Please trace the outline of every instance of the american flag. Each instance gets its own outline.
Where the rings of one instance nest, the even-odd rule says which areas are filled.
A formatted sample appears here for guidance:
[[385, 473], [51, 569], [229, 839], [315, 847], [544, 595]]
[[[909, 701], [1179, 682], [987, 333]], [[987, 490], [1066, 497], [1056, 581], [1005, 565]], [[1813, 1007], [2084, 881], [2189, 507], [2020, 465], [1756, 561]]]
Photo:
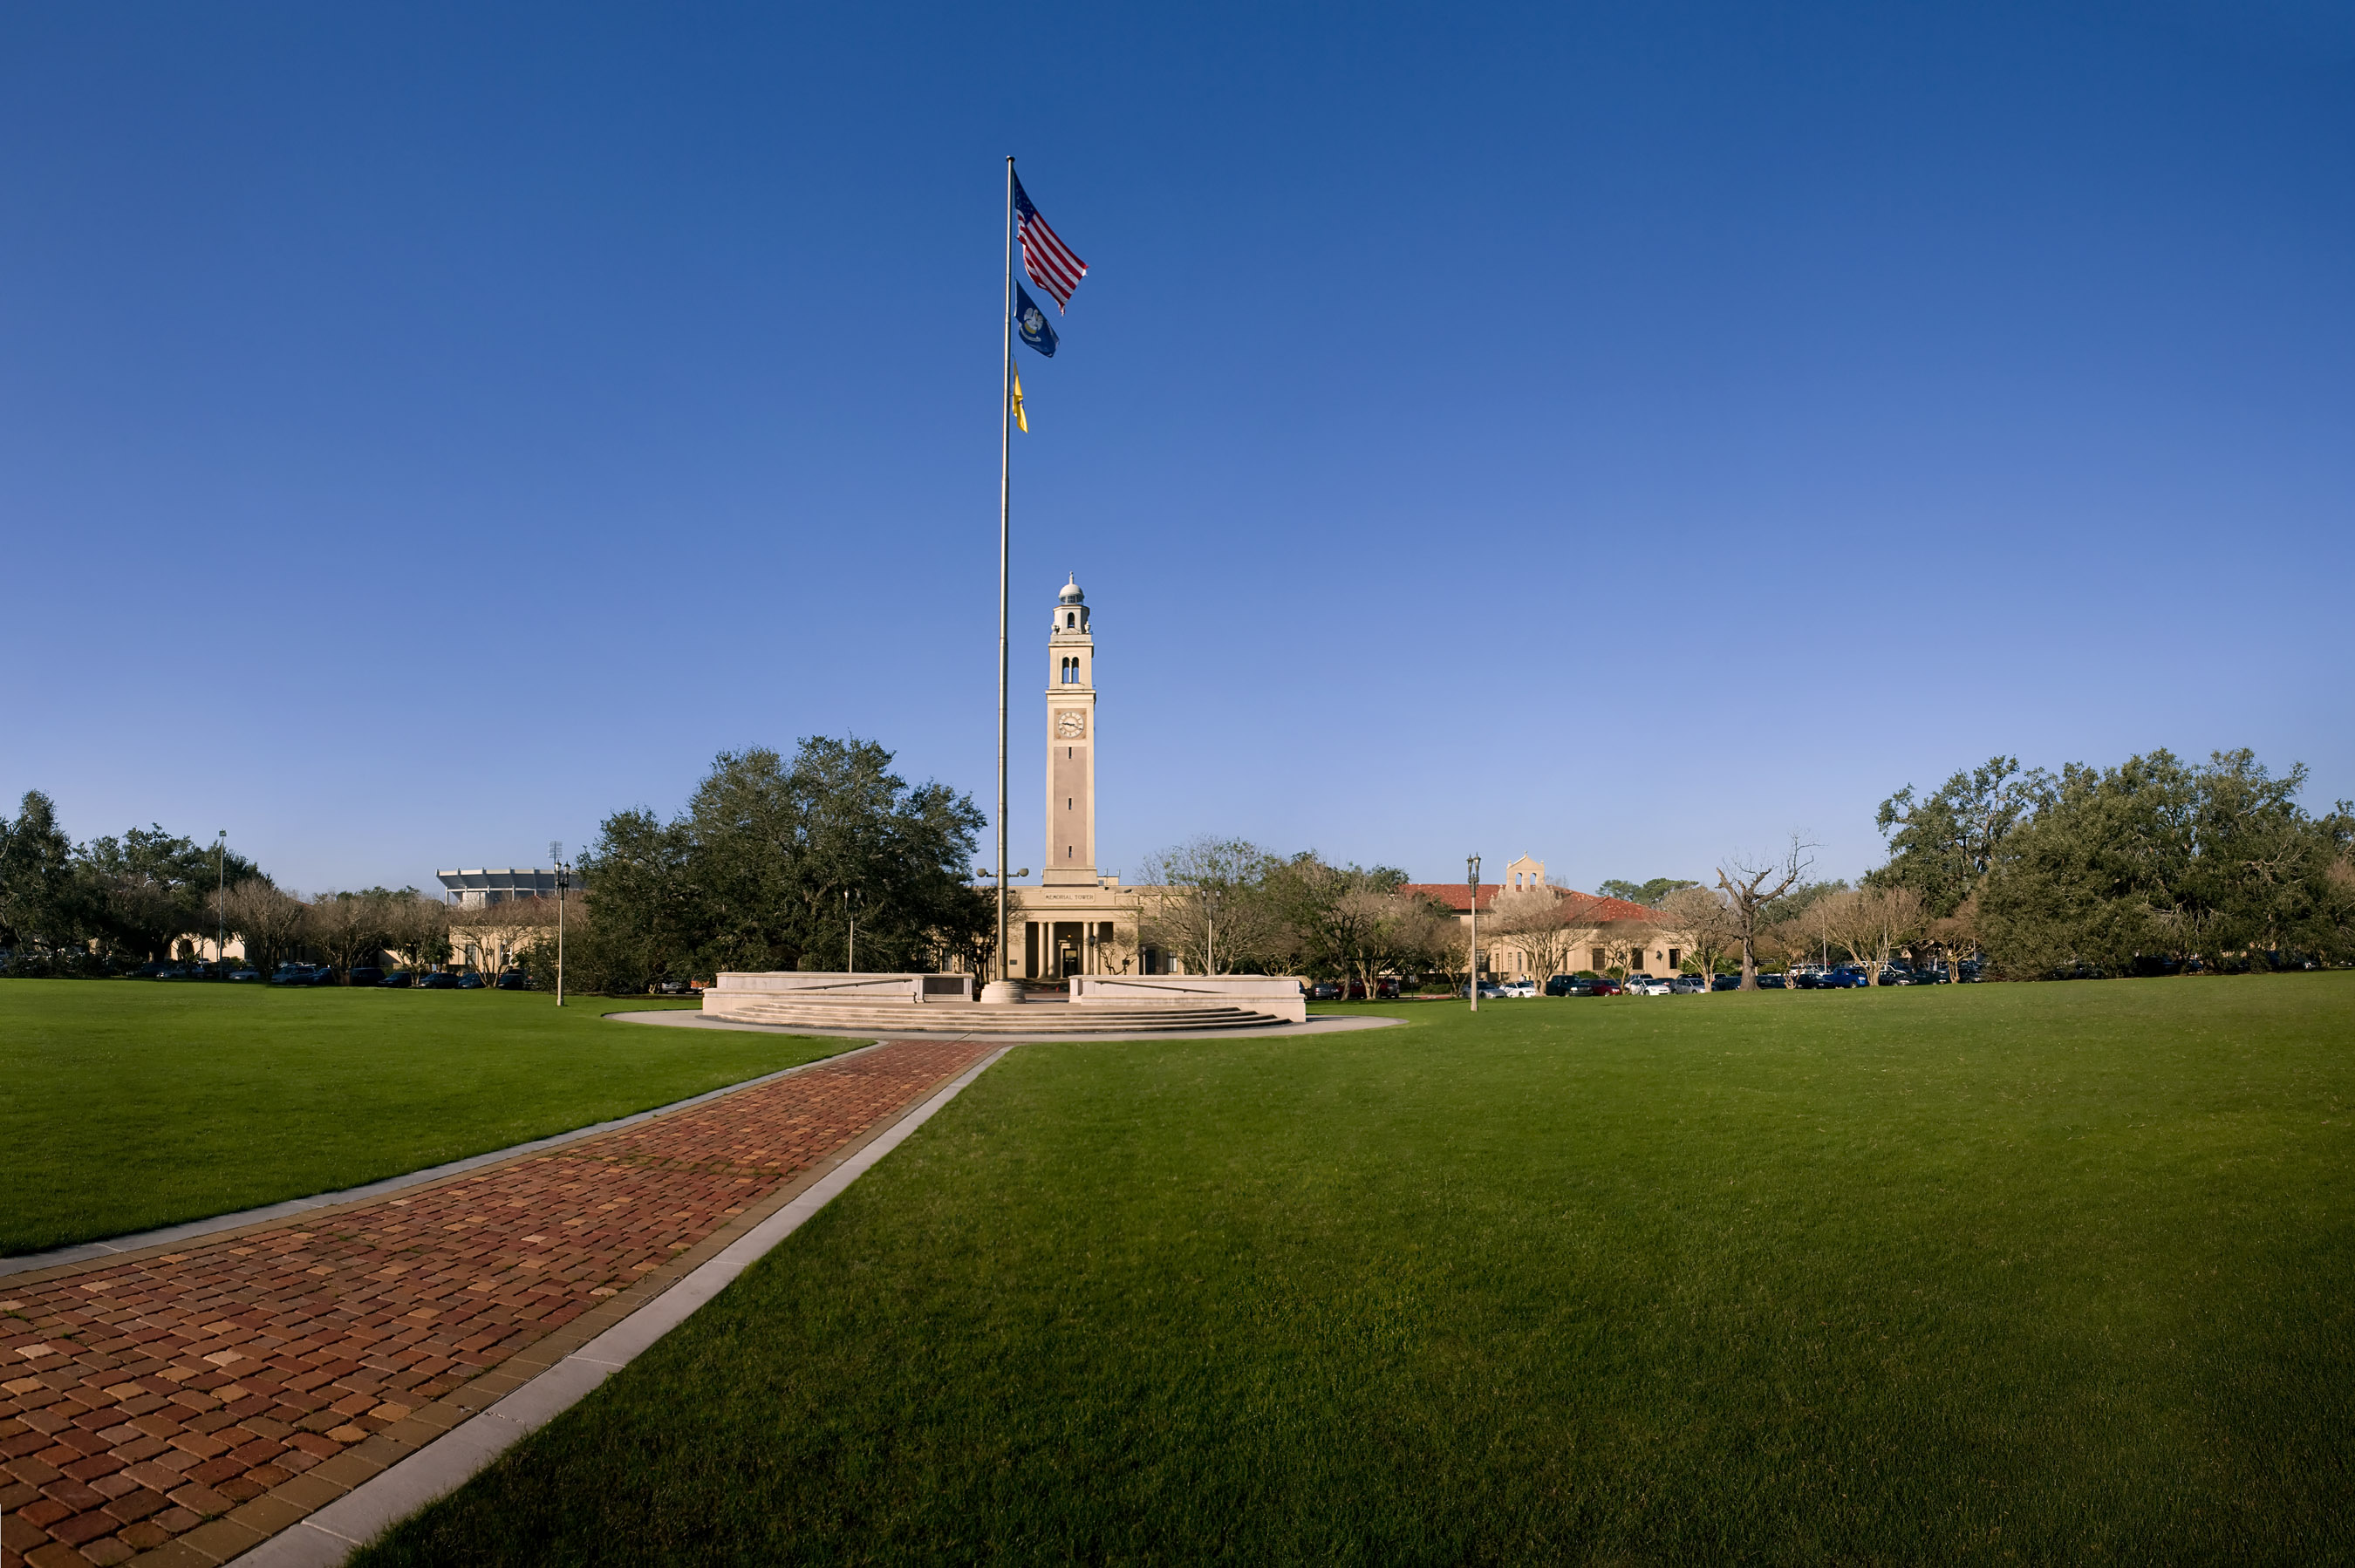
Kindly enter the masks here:
[[1060, 239], [1031, 203], [1017, 177], [1013, 192], [1025, 270], [1028, 278], [1054, 296], [1060, 308], [1067, 308], [1071, 294], [1087, 272], [1087, 266]]

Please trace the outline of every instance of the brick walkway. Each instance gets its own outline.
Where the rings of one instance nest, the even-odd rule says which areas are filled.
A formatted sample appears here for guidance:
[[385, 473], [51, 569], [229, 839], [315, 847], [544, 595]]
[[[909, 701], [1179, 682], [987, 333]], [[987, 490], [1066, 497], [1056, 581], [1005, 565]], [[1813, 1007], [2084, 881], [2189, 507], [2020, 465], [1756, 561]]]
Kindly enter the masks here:
[[5, 1510], [4, 1568], [117, 1563], [155, 1550], [157, 1563], [213, 1563], [254, 1537], [204, 1522], [244, 1505], [253, 1529], [274, 1530], [320, 1505], [292, 1480], [388, 1429], [670, 1264], [818, 1162], [899, 1115], [990, 1052], [988, 1043], [901, 1041], [617, 1131], [342, 1211], [325, 1211], [156, 1255], [78, 1265], [35, 1283], [0, 1282], [0, 1506]]

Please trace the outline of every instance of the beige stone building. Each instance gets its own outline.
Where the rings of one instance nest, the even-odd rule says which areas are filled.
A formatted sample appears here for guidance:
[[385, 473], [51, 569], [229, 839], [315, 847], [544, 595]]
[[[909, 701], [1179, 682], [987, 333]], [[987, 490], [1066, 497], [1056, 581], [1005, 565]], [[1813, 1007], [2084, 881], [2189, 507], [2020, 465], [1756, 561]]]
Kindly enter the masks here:
[[[1432, 899], [1456, 912], [1459, 923], [1469, 928], [1474, 908], [1479, 911], [1478, 935], [1483, 972], [1503, 979], [1543, 981], [1553, 974], [1623, 967], [1632, 973], [1674, 976], [1686, 954], [1662, 938], [1657, 928], [1657, 912], [1625, 900], [1581, 892], [1549, 881], [1544, 862], [1525, 854], [1507, 867], [1502, 882], [1481, 882], [1476, 892], [1466, 883], [1407, 884], [1401, 891]], [[1542, 938], [1510, 929], [1527, 916], [1542, 916], [1550, 928]]]

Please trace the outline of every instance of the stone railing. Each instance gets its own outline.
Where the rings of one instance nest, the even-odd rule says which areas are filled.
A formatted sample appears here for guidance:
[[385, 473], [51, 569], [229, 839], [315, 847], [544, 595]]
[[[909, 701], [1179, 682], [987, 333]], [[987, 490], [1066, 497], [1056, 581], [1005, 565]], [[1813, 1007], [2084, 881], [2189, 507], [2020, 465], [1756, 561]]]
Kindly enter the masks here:
[[762, 995], [791, 997], [801, 1000], [836, 1000], [948, 1005], [974, 1003], [974, 977], [968, 975], [862, 974], [782, 971], [778, 972], [721, 972], [705, 993], [708, 999], [719, 992], [723, 1002], [730, 996]]
[[1071, 978], [1071, 1000], [1075, 1006], [1103, 1005], [1129, 1008], [1225, 1006], [1246, 1009], [1295, 1023], [1306, 1021], [1305, 1003], [1299, 981], [1288, 976], [1088, 976]]

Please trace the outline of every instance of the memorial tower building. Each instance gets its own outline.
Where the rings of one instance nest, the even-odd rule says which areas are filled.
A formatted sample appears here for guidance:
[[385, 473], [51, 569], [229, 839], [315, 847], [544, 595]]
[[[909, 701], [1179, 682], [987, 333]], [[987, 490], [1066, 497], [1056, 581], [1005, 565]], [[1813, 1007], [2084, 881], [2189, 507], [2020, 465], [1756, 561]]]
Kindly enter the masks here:
[[1049, 645], [1050, 685], [1047, 691], [1046, 848], [1042, 881], [1045, 886], [1096, 886], [1095, 788], [1096, 692], [1092, 683], [1092, 644], [1090, 613], [1074, 578], [1059, 592]]

